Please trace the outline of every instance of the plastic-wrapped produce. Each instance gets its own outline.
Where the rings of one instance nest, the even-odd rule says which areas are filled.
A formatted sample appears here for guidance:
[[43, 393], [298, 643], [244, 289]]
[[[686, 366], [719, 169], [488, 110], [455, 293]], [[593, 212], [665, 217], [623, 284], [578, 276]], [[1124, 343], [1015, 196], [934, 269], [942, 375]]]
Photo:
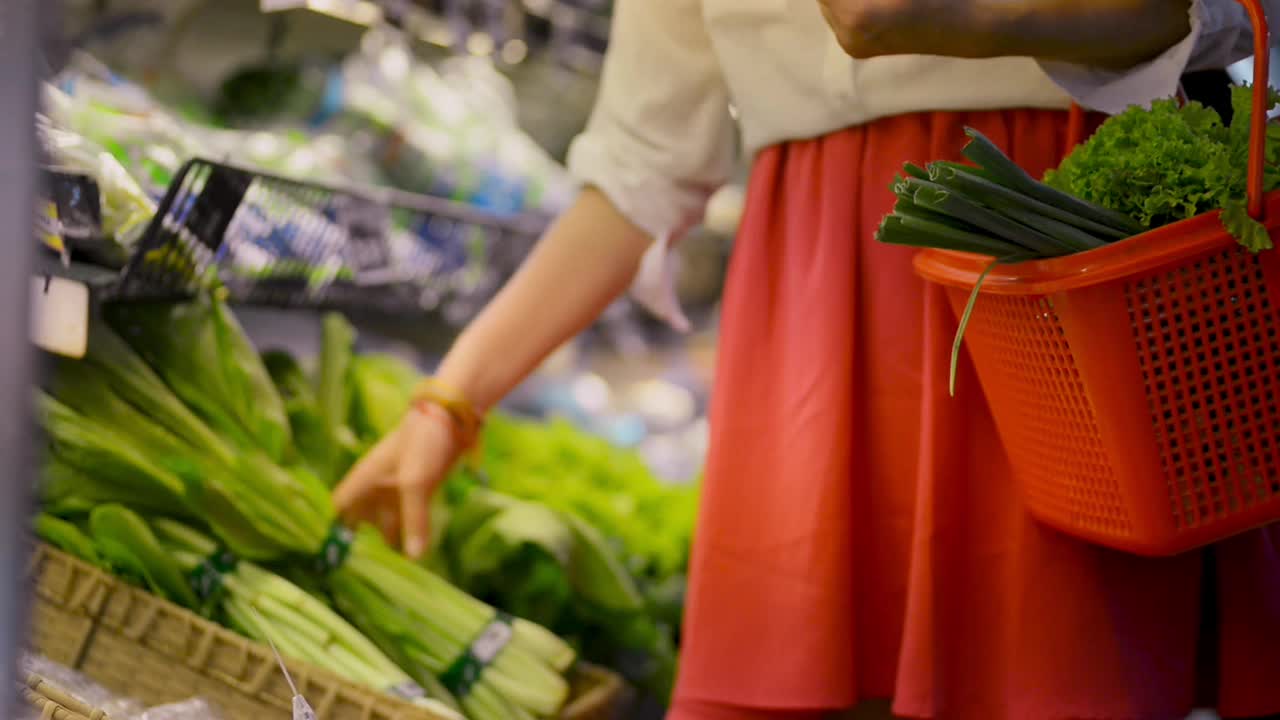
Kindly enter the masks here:
[[93, 179], [99, 188], [105, 246], [96, 243], [94, 249], [100, 262], [110, 265], [121, 265], [133, 251], [155, 211], [156, 204], [114, 155], [93, 141], [77, 133], [53, 127], [48, 118], [40, 117], [37, 123], [38, 136], [51, 162], [59, 168], [82, 173]]
[[[119, 720], [223, 720], [223, 716], [205, 700], [198, 698], [148, 708], [138, 701], [117, 695], [80, 673], [40, 655], [26, 654], [22, 660], [23, 674], [39, 676], [88, 705], [101, 710], [109, 717]], [[43, 716], [40, 710], [30, 707], [23, 707], [15, 720], [40, 720]]]

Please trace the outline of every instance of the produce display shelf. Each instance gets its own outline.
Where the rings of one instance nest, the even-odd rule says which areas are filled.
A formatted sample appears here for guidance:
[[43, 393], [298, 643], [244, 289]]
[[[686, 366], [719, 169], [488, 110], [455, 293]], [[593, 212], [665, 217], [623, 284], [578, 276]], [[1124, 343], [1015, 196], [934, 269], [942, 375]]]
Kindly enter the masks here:
[[38, 272], [88, 284], [94, 300], [179, 300], [216, 286], [233, 303], [273, 307], [370, 311], [402, 315], [450, 311], [456, 322], [483, 303], [517, 267], [549, 220], [536, 214], [499, 215], [445, 199], [384, 188], [343, 186], [292, 179], [230, 164], [193, 157], [177, 171], [148, 226], [129, 257], [110, 257], [109, 247], [101, 240], [101, 214], [92, 180], [52, 169], [46, 170], [48, 203], [56, 208], [57, 224], [72, 258], [103, 267], [90, 271], [66, 261], [44, 262]]
[[516, 269], [548, 221], [534, 214], [498, 215], [452, 201], [385, 188], [336, 186], [290, 179], [242, 167], [195, 158], [179, 169], [132, 254], [123, 257], [104, 237], [98, 187], [90, 177], [46, 167], [43, 234], [60, 236], [61, 248], [43, 248], [32, 274], [32, 341], [50, 352], [76, 357], [84, 352], [88, 319], [97, 306], [108, 301], [180, 301], [214, 288], [234, 304], [285, 309], [333, 310], [368, 318], [391, 318], [401, 325], [458, 328], [478, 312]]
[[[120, 581], [98, 569], [48, 545], [39, 542], [32, 557], [34, 596], [29, 634], [33, 651], [80, 672], [113, 692], [153, 705], [200, 697], [219, 707], [228, 718], [288, 717], [293, 694], [270, 649], [249, 640], [180, 607]], [[289, 660], [285, 663], [295, 684], [322, 720], [440, 720], [436, 714], [386, 694], [378, 693], [317, 668]], [[574, 693], [560, 716], [564, 720], [610, 720], [621, 717], [627, 697], [627, 687], [616, 674], [594, 666], [580, 665], [571, 678]]]

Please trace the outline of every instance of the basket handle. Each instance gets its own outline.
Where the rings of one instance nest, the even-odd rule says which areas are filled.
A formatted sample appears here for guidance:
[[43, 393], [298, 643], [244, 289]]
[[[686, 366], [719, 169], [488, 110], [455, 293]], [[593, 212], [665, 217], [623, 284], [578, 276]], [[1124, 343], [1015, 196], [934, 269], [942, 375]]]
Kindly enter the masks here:
[[[1256, 220], [1263, 220], [1263, 189], [1267, 116], [1269, 108], [1269, 57], [1270, 53], [1268, 21], [1260, 0], [1237, 0], [1244, 6], [1252, 27], [1254, 42], [1254, 69], [1247, 184], [1248, 214]], [[1085, 139], [1085, 114], [1081, 107], [1073, 102], [1070, 108], [1067, 133], [1068, 148], [1075, 147]]]
[[1270, 51], [1268, 21], [1260, 0], [1239, 0], [1247, 12], [1253, 29], [1254, 41], [1254, 70], [1250, 133], [1250, 151], [1248, 163], [1248, 211], [1250, 216], [1261, 221], [1263, 214], [1263, 190], [1267, 113], [1269, 109], [1269, 59]]

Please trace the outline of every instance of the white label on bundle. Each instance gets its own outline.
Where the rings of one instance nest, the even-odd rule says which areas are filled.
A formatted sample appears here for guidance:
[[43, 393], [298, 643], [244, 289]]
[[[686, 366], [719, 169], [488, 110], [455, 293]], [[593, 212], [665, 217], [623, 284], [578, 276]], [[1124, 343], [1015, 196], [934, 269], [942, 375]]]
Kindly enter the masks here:
[[260, 0], [260, 10], [263, 12], [271, 12], [302, 8], [308, 6], [306, 0]]
[[88, 286], [81, 282], [59, 277], [33, 277], [31, 281], [30, 334], [32, 343], [49, 352], [74, 358], [83, 357], [87, 348], [90, 302], [90, 292]]
[[472, 655], [481, 663], [486, 665], [492, 662], [497, 655], [507, 644], [510, 640], [513, 632], [511, 626], [504, 622], [495, 622], [489, 624], [482, 633], [474, 642], [472, 646]]

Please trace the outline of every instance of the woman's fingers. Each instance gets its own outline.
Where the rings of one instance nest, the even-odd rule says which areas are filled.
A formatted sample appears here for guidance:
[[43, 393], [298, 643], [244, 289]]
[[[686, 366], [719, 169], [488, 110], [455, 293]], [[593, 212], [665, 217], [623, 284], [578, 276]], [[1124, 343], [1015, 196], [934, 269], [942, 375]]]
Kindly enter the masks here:
[[426, 551], [429, 534], [429, 502], [432, 494], [452, 460], [452, 426], [448, 416], [441, 418], [434, 412], [414, 412], [402, 426], [400, 462], [397, 474], [400, 504], [400, 521], [404, 552], [411, 558], [417, 559]]
[[429, 409], [425, 411], [410, 411], [398, 428], [380, 441], [358, 461], [334, 491], [334, 503], [344, 520], [353, 525], [368, 523], [378, 528], [390, 544], [399, 546], [411, 557], [418, 558], [426, 551], [429, 534], [429, 503], [432, 494], [446, 472], [456, 453], [451, 418], [441, 410]]
[[398, 492], [380, 492], [378, 500], [374, 511], [376, 515], [376, 524], [388, 544], [394, 547], [400, 543], [402, 535]]

